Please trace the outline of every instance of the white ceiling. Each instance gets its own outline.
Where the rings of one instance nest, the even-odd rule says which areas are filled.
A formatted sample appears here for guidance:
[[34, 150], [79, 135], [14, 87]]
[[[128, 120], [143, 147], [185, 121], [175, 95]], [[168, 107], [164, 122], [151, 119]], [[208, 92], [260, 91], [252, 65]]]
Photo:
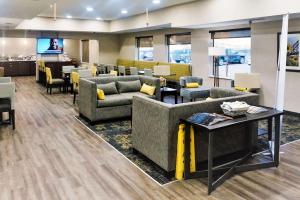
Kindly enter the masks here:
[[[67, 15], [71, 15], [73, 18], [84, 19], [96, 19], [94, 18], [99, 17], [105, 20], [113, 20], [121, 18], [127, 17], [138, 14], [145, 13], [146, 7], [151, 11], [156, 10], [171, 6], [188, 2], [195, 1], [193, 0], [161, 0], [161, 4], [153, 4], [151, 0], [0, 0], [0, 18], [8, 18], [29, 19], [33, 18], [37, 16], [48, 17], [53, 17], [53, 8], [50, 8], [50, 5], [56, 1], [57, 5], [57, 16], [65, 18]], [[90, 12], [86, 11], [86, 6], [90, 6], [94, 8], [94, 11]], [[121, 14], [121, 9], [126, 9], [128, 12], [128, 14]]]

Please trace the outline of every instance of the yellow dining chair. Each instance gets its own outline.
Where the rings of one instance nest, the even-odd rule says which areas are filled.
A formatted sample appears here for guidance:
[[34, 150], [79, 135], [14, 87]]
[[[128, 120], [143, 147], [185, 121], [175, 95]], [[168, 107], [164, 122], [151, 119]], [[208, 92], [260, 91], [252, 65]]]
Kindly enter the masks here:
[[91, 68], [93, 77], [96, 77], [97, 75], [97, 67], [96, 66], [92, 66]]
[[37, 61], [39, 72], [39, 82], [44, 85], [48, 84], [46, 82], [46, 72], [45, 61], [41, 59]]
[[52, 94], [52, 88], [55, 87], [59, 87], [61, 92], [61, 87], [63, 87], [65, 83], [66, 82], [62, 79], [56, 79], [52, 77], [51, 69], [47, 67], [45, 68], [46, 70], [46, 80], [47, 94], [50, 88], [50, 94]]
[[74, 94], [73, 99], [73, 104], [75, 104], [76, 100], [76, 94], [78, 94], [79, 90], [79, 73], [77, 72], [72, 72], [71, 77], [73, 85], [73, 96]]

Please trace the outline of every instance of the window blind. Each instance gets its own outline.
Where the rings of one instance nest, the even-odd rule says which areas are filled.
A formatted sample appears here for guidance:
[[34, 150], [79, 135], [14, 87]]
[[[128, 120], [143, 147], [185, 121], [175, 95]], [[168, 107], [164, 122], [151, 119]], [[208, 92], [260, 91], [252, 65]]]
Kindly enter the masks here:
[[239, 29], [237, 30], [233, 30], [217, 31], [210, 31], [212, 39], [216, 39], [233, 38], [240, 38], [251, 37], [251, 30], [249, 29]]
[[153, 36], [150, 36], [146, 37], [138, 37], [137, 40], [137, 46], [138, 48], [143, 47], [153, 47]]
[[191, 33], [187, 33], [183, 34], [178, 34], [168, 35], [167, 38], [167, 44], [170, 45], [174, 45], [187, 44], [191, 44]]

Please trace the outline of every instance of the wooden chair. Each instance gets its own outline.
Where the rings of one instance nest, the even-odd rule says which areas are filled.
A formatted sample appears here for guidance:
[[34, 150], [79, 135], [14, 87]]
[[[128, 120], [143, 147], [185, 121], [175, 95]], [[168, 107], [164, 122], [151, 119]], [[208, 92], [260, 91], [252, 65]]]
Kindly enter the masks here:
[[52, 88], [55, 87], [59, 87], [61, 93], [61, 88], [64, 87], [65, 81], [62, 79], [53, 79], [52, 76], [51, 69], [47, 67], [46, 68], [46, 80], [47, 94], [50, 88], [50, 94], [52, 94]]

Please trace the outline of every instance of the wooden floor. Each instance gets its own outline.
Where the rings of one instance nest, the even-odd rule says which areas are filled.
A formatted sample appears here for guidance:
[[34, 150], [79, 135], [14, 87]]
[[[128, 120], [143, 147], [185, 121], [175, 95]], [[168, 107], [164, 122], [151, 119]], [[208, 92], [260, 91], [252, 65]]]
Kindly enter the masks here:
[[73, 118], [77, 114], [72, 104], [72, 95], [58, 94], [47, 95], [45, 89], [36, 84], [33, 77], [21, 77], [15, 79], [17, 87], [16, 100], [16, 131], [12, 131], [10, 126], [0, 127], [0, 199], [34, 199], [38, 200], [45, 199], [82, 199], [86, 200], [93, 199], [209, 199], [213, 200], [256, 199], [272, 200], [277, 199], [300, 199], [300, 141], [286, 145], [280, 150], [284, 152], [281, 157], [280, 167], [241, 174], [230, 179], [209, 196], [207, 196], [207, 187], [198, 180], [192, 180], [176, 182], [161, 187], [126, 159], [110, 146], [94, 136]]

